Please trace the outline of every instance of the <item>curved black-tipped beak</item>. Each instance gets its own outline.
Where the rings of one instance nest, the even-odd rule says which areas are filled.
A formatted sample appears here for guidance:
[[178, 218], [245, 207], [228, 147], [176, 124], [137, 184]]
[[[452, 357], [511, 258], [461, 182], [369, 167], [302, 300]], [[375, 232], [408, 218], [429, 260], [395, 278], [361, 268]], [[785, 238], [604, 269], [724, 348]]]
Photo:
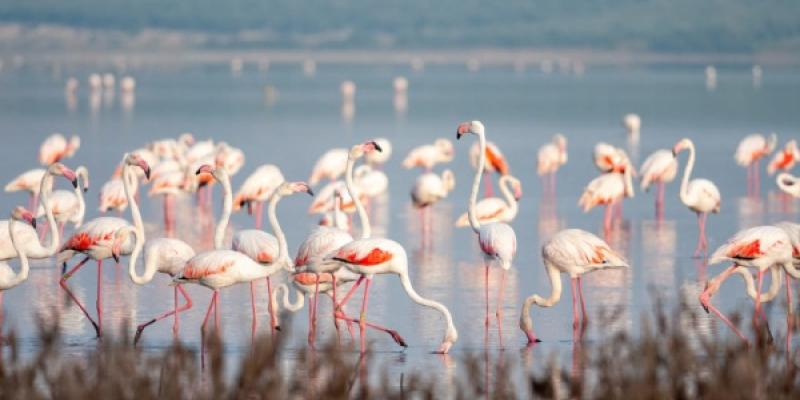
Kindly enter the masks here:
[[83, 192], [85, 193], [88, 192], [89, 188], [88, 186], [87, 186], [83, 188]]
[[71, 180], [71, 182], [73, 186], [73, 188], [77, 189], [78, 187], [78, 181], [76, 177], [75, 179]]
[[463, 135], [459, 132], [458, 131], [456, 136], [457, 140], [461, 140], [460, 139], [462, 136]]
[[308, 194], [313, 197], [314, 195], [314, 194], [313, 190], [309, 187], [307, 191]]
[[677, 157], [677, 153], [673, 148], [672, 153], [673, 157]]
[[37, 222], [35, 218], [32, 218], [30, 222], [31, 226], [35, 229], [37, 228]]
[[198, 175], [202, 173], [203, 171], [203, 167], [201, 167], [197, 169], [195, 173], [195, 175]]
[[151, 173], [151, 169], [149, 167], [147, 168], [146, 168], [144, 172], [145, 174], [146, 179], [149, 180], [150, 178]]
[[113, 260], [114, 258], [115, 263], [119, 263], [120, 262], [120, 258], [118, 254], [112, 254]]
[[376, 151], [381, 152], [383, 151], [379, 144], [378, 143], [373, 141], [372, 143]]

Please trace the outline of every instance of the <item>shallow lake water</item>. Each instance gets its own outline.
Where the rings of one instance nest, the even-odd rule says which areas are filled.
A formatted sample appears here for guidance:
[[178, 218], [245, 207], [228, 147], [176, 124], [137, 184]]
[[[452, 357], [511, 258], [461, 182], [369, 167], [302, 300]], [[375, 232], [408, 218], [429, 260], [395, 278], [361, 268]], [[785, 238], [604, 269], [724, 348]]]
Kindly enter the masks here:
[[[372, 137], [390, 138], [394, 153], [385, 170], [391, 180], [389, 194], [370, 205], [375, 234], [395, 239], [407, 248], [411, 279], [419, 293], [448, 305], [461, 335], [449, 357], [428, 354], [438, 346], [445, 325], [437, 313], [410, 302], [395, 276], [377, 276], [372, 286], [368, 318], [399, 330], [410, 346], [403, 351], [385, 335], [368, 334], [374, 350], [395, 374], [416, 370], [445, 375], [457, 373], [464, 354], [484, 351], [501, 355], [499, 336], [512, 357], [525, 347], [525, 338], [518, 326], [520, 306], [526, 296], [551, 292], [540, 259], [540, 244], [561, 228], [580, 228], [602, 235], [602, 209], [583, 214], [576, 204], [583, 188], [598, 173], [590, 157], [595, 142], [604, 141], [626, 148], [637, 165], [653, 150], [670, 147], [684, 136], [692, 138], [698, 150], [694, 176], [712, 179], [722, 192], [722, 211], [708, 219], [708, 235], [711, 251], [741, 228], [796, 218], [797, 202], [780, 196], [773, 180], [762, 170], [761, 192], [755, 198], [746, 196], [745, 173], [731, 157], [740, 138], [752, 132], [777, 132], [780, 144], [800, 134], [800, 74], [796, 69], [766, 69], [762, 83], [754, 87], [749, 67], [719, 67], [719, 82], [714, 90], [705, 87], [702, 67], [591, 68], [582, 76], [494, 67], [471, 72], [462, 66], [429, 66], [420, 72], [399, 66], [319, 65], [314, 76], [306, 76], [298, 65], [274, 65], [264, 72], [249, 64], [236, 76], [225, 66], [140, 67], [129, 72], [137, 78], [135, 97], [107, 93], [89, 94], [86, 76], [97, 69], [28, 65], [0, 72], [0, 131], [5, 142], [0, 148], [0, 179], [4, 182], [37, 165], [38, 144], [52, 132], [81, 135], [83, 145], [68, 166], [87, 165], [91, 174], [87, 219], [97, 216], [97, 193], [125, 152], [152, 140], [191, 131], [197, 138], [223, 140], [244, 150], [248, 162], [232, 182], [235, 189], [258, 164], [275, 163], [289, 180], [307, 180], [314, 160], [330, 147], [346, 147]], [[586, 277], [584, 286], [591, 319], [587, 339], [621, 330], [637, 333], [641, 316], [651, 314], [656, 297], [672, 310], [683, 300], [698, 316], [702, 333], [732, 334], [721, 322], [703, 312], [696, 298], [706, 279], [720, 272], [724, 265], [705, 266], [703, 261], [690, 258], [697, 238], [696, 218], [678, 199], [678, 180], [667, 186], [665, 220], [659, 223], [654, 218], [652, 193], [640, 193], [625, 201], [623, 221], [608, 234], [608, 241], [630, 260], [631, 270], [599, 272]], [[501, 146], [524, 190], [513, 225], [518, 239], [518, 253], [508, 277], [501, 330], [494, 323], [485, 335], [482, 258], [472, 231], [451, 227], [456, 217], [465, 210], [473, 172], [466, 154], [475, 137], [455, 141], [456, 124], [473, 118], [485, 123], [487, 138]], [[49, 320], [60, 315], [68, 351], [80, 354], [98, 346], [91, 326], [58, 286], [59, 271], [52, 260], [35, 262], [28, 281], [4, 294], [5, 328], [15, 329], [26, 351], [37, 349], [36, 315]], [[399, 163], [411, 148], [441, 136], [454, 140], [457, 158], [448, 166], [456, 173], [456, 190], [432, 209], [433, 233], [423, 238], [418, 212], [411, 207], [408, 192], [418, 172], [403, 169]], [[144, 287], [132, 284], [125, 269], [106, 263], [103, 277], [106, 333], [133, 332], [136, 325], [172, 307], [172, 291], [163, 275]], [[567, 285], [561, 302], [549, 309], [533, 309], [534, 326], [544, 342], [523, 352], [521, 360], [530, 370], [542, 365], [555, 350], [568, 357], [572, 349], [571, 303]], [[245, 352], [252, 336], [248, 286], [236, 286], [221, 291], [223, 341], [232, 361]], [[569, 163], [558, 173], [557, 198], [545, 200], [536, 171], [536, 149], [558, 131], [568, 138]], [[305, 213], [310, 199], [297, 196], [282, 201], [278, 213], [292, 252], [318, 219]], [[181, 315], [181, 341], [199, 349], [199, 327], [211, 293], [205, 287], [188, 287], [195, 307]], [[180, 206], [178, 234], [200, 250], [212, 247], [199, 231], [193, 199], [185, 198]], [[741, 279], [732, 278], [712, 301], [724, 312], [752, 312], [752, 302], [744, 295]], [[96, 267], [90, 264], [68, 282], [94, 314]], [[171, 319], [146, 329], [142, 347], [153, 352], [172, 343]], [[162, 236], [160, 199], [143, 196], [142, 209], [149, 237]], [[293, 320], [287, 362], [305, 348], [306, 317], [304, 309]], [[640, 113], [643, 123], [639, 144], [629, 142], [619, 120], [628, 112]], [[784, 301], [780, 300], [768, 307], [774, 333], [783, 334]], [[353, 107], [342, 106], [339, 84], [349, 78], [358, 85]], [[332, 338], [328, 300], [321, 299], [320, 342]], [[265, 285], [258, 286], [259, 334], [268, 331]], [[392, 79], [400, 74], [409, 79], [407, 100], [393, 98]], [[23, 193], [0, 196], [0, 211], [27, 202]], [[81, 79], [81, 87], [75, 97], [64, 96], [64, 80], [71, 75]], [[250, 217], [241, 212], [232, 218], [233, 230], [253, 226]], [[499, 270], [492, 270], [492, 309], [494, 305]], [[620, 313], [611, 323], [598, 323], [613, 310]], [[265, 85], [273, 86], [278, 94], [267, 99]], [[360, 301], [353, 301], [348, 308], [355, 315]], [[687, 156], [680, 156], [681, 172]]]

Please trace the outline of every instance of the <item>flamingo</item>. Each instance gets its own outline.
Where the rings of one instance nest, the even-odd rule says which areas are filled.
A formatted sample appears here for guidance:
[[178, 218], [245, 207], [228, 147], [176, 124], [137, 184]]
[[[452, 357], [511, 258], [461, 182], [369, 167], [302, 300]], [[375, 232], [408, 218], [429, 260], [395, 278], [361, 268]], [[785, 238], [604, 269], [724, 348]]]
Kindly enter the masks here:
[[39, 151], [39, 160], [41, 165], [46, 166], [67, 158], [71, 158], [80, 147], [80, 137], [76, 135], [71, 136], [68, 141], [61, 133], [54, 133], [45, 139], [45, 140], [41, 145]]
[[473, 134], [478, 136], [478, 142], [480, 147], [478, 164], [468, 205], [468, 220], [473, 231], [477, 234], [481, 250], [484, 256], [486, 310], [485, 325], [488, 330], [489, 323], [489, 271], [490, 263], [496, 261], [502, 269], [500, 289], [498, 294], [496, 314], [498, 327], [502, 327], [502, 308], [506, 273], [511, 267], [517, 249], [515, 232], [511, 226], [502, 222], [490, 222], [482, 224], [478, 218], [478, 213], [476, 203], [479, 188], [487, 157], [484, 125], [479, 121], [473, 121], [460, 123], [457, 130], [457, 140], [466, 134]]
[[[20, 271], [15, 273], [6, 262], [0, 262], [0, 326], [2, 326], [3, 315], [2, 304], [2, 296], [5, 291], [15, 287], [27, 280], [30, 269], [27, 250], [25, 246], [21, 244], [21, 239], [16, 235], [23, 230], [16, 227], [17, 221], [25, 221], [30, 225], [35, 237], [36, 221], [32, 214], [24, 208], [18, 206], [12, 210], [6, 231], [10, 238], [11, 244], [15, 251], [19, 256], [21, 264]], [[3, 335], [0, 335], [1, 340]]]
[[36, 168], [27, 171], [19, 175], [9, 182], [5, 187], [5, 192], [9, 192], [24, 191], [28, 192], [29, 196], [28, 206], [29, 210], [35, 210], [38, 206], [38, 199], [40, 192], [40, 183], [47, 170], [43, 168]]
[[234, 196], [233, 205], [234, 211], [238, 211], [242, 206], [246, 205], [252, 214], [253, 203], [255, 203], [255, 227], [257, 230], [261, 228], [263, 203], [269, 198], [274, 190], [285, 180], [280, 170], [277, 166], [270, 164], [259, 166], [251, 175], [245, 179], [240, 188]]
[[[490, 197], [482, 199], [475, 205], [475, 211], [477, 219], [480, 223], [502, 222], [509, 223], [514, 220], [518, 212], [518, 202], [522, 195], [521, 183], [518, 179], [510, 175], [505, 175], [500, 178], [499, 183], [500, 190], [503, 195], [503, 199], [496, 197]], [[455, 223], [455, 227], [466, 227], [470, 226], [469, 213], [463, 213], [457, 219]]]
[[[37, 259], [50, 258], [58, 249], [60, 238], [53, 212], [50, 206], [50, 197], [54, 176], [62, 176], [77, 187], [77, 178], [73, 171], [60, 163], [54, 163], [48, 167], [40, 182], [40, 192], [51, 236], [49, 243], [44, 247], [35, 230], [27, 225], [16, 225], [15, 229], [19, 242], [26, 246], [26, 253], [29, 258]], [[0, 224], [0, 261], [18, 258], [18, 253], [7, 235], [8, 227], [3, 225], [10, 223], [4, 219]]]
[[375, 138], [374, 141], [381, 147], [382, 151], [378, 152], [370, 152], [365, 155], [365, 163], [370, 166], [376, 169], [380, 169], [389, 159], [392, 153], [392, 146], [390, 141], [386, 138]]
[[224, 142], [221, 142], [217, 144], [215, 151], [215, 164], [217, 167], [221, 167], [225, 169], [229, 176], [235, 176], [245, 163], [245, 157], [244, 153], [241, 149], [233, 147]]
[[130, 191], [133, 199], [137, 196], [139, 183], [137, 175], [132, 171], [130, 175], [126, 175], [122, 173], [118, 177], [113, 177], [102, 186], [99, 193], [99, 205], [98, 209], [101, 213], [105, 213], [115, 209], [119, 213], [124, 212], [130, 204], [126, 190]]
[[664, 202], [664, 190], [665, 184], [673, 181], [677, 174], [678, 164], [675, 156], [669, 149], [658, 149], [646, 158], [640, 169], [639, 173], [641, 177], [640, 187], [642, 191], [648, 191], [651, 184], [655, 183], [656, 187], [655, 202], [656, 215], [659, 219], [663, 216]]
[[343, 195], [341, 190], [337, 190], [334, 196], [334, 206], [332, 211], [325, 212], [319, 221], [319, 225], [329, 227], [333, 227], [345, 231], [350, 231], [350, 221], [348, 217], [341, 209], [342, 199]]
[[433, 144], [428, 144], [416, 147], [410, 151], [402, 163], [403, 167], [407, 169], [411, 169], [416, 167], [423, 168], [426, 172], [430, 172], [435, 165], [439, 163], [447, 163], [453, 160], [454, 154], [453, 144], [450, 140], [443, 138], [437, 138]]
[[[178, 239], [168, 238], [159, 238], [151, 239], [144, 243], [143, 237], [137, 231], [135, 226], [126, 225], [119, 229], [115, 234], [112, 246], [112, 256], [115, 260], [120, 258], [123, 246], [129, 239], [129, 235], [134, 235], [134, 247], [130, 254], [128, 271], [131, 279], [135, 284], [144, 285], [152, 281], [157, 271], [173, 277], [181, 270], [187, 261], [196, 254], [190, 245]], [[163, 313], [137, 326], [134, 341], [134, 345], [139, 341], [145, 328], [169, 316], [174, 316], [173, 335], [177, 336], [180, 324], [179, 313], [192, 308], [192, 300], [181, 284], [174, 286], [173, 291], [174, 306], [173, 310]], [[144, 248], [144, 273], [140, 276], [135, 268], [139, 256]], [[178, 306], [178, 295], [179, 291], [185, 301], [184, 305]]]
[[697, 214], [699, 230], [698, 242], [694, 255], [695, 257], [699, 256], [701, 251], [707, 251], [707, 244], [705, 232], [705, 224], [709, 212], [719, 213], [721, 204], [721, 197], [719, 191], [714, 183], [706, 179], [697, 178], [690, 181], [690, 176], [694, 166], [695, 160], [695, 148], [693, 143], [689, 138], [684, 138], [677, 143], [673, 148], [673, 154], [677, 156], [677, 154], [686, 149], [690, 152], [684, 172], [680, 189], [680, 199], [689, 209]]
[[776, 179], [777, 186], [784, 192], [794, 197], [800, 197], [800, 178], [794, 176], [788, 173], [783, 172], [779, 174]]
[[[75, 187], [73, 191], [59, 190], [52, 192], [49, 202], [49, 206], [51, 209], [59, 229], [60, 236], [63, 236], [63, 229], [66, 222], [72, 223], [75, 228], [81, 227], [85, 214], [85, 203], [83, 193], [87, 192], [89, 188], [89, 177], [87, 168], [84, 166], [80, 166], [74, 170], [76, 176], [80, 181], [80, 187]], [[35, 215], [38, 218], [46, 215], [46, 209], [40, 204]]]
[[[380, 196], [388, 190], [389, 181], [387, 175], [382, 171], [374, 168], [369, 165], [361, 165], [354, 171], [354, 177], [355, 183], [359, 190], [360, 195], [368, 199]], [[371, 152], [366, 154], [377, 153], [375, 152]]]
[[586, 187], [578, 202], [585, 213], [598, 205], [605, 205], [604, 224], [604, 232], [610, 232], [612, 221], [612, 207], [617, 206], [621, 207], [622, 201], [625, 196], [630, 198], [634, 196], [634, 191], [632, 181], [632, 168], [626, 166], [623, 173], [613, 172], [607, 172], [592, 180]]
[[535, 294], [529, 297], [524, 301], [520, 317], [520, 327], [527, 336], [529, 344], [541, 341], [534, 333], [532, 320], [530, 316], [531, 305], [536, 305], [540, 307], [550, 307], [554, 305], [560, 300], [562, 291], [561, 272], [570, 275], [573, 307], [573, 329], [577, 330], [579, 325], [578, 308], [578, 297], [580, 302], [583, 324], [586, 324], [587, 316], [582, 288], [582, 276], [593, 271], [614, 268], [629, 268], [627, 261], [604, 241], [591, 233], [578, 229], [566, 229], [557, 233], [542, 246], [542, 255], [544, 266], [550, 281], [552, 289], [549, 298], [544, 298]]
[[454, 189], [455, 183], [455, 176], [451, 170], [445, 169], [441, 175], [430, 172], [418, 176], [411, 191], [411, 197], [413, 205], [418, 208], [426, 208], [445, 198]]
[[759, 163], [762, 158], [770, 154], [775, 149], [777, 142], [777, 136], [774, 132], [767, 138], [758, 133], [754, 133], [743, 138], [738, 145], [734, 157], [738, 165], [747, 168], [747, 177], [748, 193], [753, 194], [757, 193], [759, 189], [760, 179]]
[[[102, 336], [102, 263], [104, 259], [111, 258], [115, 256], [112, 252], [113, 243], [116, 233], [120, 228], [131, 225], [127, 220], [115, 217], [99, 217], [88, 222], [75, 231], [60, 249], [57, 259], [57, 264], [63, 264], [63, 270], [67, 271], [67, 262], [74, 254], [79, 253], [86, 254], [85, 258], [63, 274], [59, 282], [61, 286], [79, 307], [85, 316], [92, 324], [98, 338]], [[97, 261], [97, 289], [96, 298], [97, 320], [92, 319], [84, 306], [72, 292], [67, 285], [67, 280], [80, 270], [90, 258]], [[131, 168], [136, 167], [144, 171], [145, 177], [149, 177], [151, 167], [137, 154], [125, 154], [123, 158], [122, 179], [124, 190], [131, 209], [133, 224], [137, 231], [137, 235], [144, 241], [144, 227], [138, 205], [134, 200], [130, 186], [135, 177]], [[135, 244], [130, 238], [121, 245], [119, 254], [126, 255], [131, 254]]]
[[[494, 172], [498, 173], [501, 177], [509, 174], [510, 171], [507, 160], [497, 145], [487, 140], [485, 151], [485, 156], [486, 160], [484, 173], [489, 174]], [[469, 155], [470, 163], [474, 169], [478, 169], [479, 153], [480, 155], [479, 145], [476, 141], [470, 148]], [[485, 182], [485, 196], [489, 197], [493, 196], [493, 192], [491, 180], [488, 176]]]
[[[785, 270], [794, 270], [793, 248], [791, 240], [786, 231], [778, 227], [772, 226], [760, 226], [740, 231], [712, 254], [709, 264], [714, 264], [725, 261], [730, 261], [734, 264], [725, 270], [713, 281], [720, 282], [725, 279], [736, 270], [739, 266], [756, 269], [757, 277], [756, 292], [754, 297], [755, 305], [753, 320], [754, 325], [758, 325], [758, 316], [761, 310], [761, 292], [764, 272], [774, 267], [783, 266]], [[718, 283], [706, 288], [699, 298], [706, 311], [711, 311], [732, 328], [737, 335], [745, 341], [748, 341], [729, 320], [717, 309], [710, 302], [710, 293], [716, 290]], [[781, 284], [773, 281], [773, 286]], [[780, 279], [779, 273], [776, 278]]]
[[341, 148], [334, 148], [323, 154], [314, 165], [311, 175], [309, 179], [309, 184], [315, 186], [324, 179], [334, 181], [345, 172], [347, 159], [347, 149]]
[[641, 126], [641, 119], [639, 115], [634, 113], [628, 113], [623, 118], [622, 123], [628, 135], [636, 137], [640, 134]]
[[537, 173], [543, 180], [543, 185], [545, 185], [545, 176], [549, 181], [549, 189], [552, 195], [555, 193], [555, 189], [556, 173], [561, 166], [567, 163], [567, 139], [560, 133], [553, 136], [551, 142], [543, 145], [538, 149], [537, 166]]
[[179, 155], [181, 156], [196, 142], [192, 134], [187, 132], [188, 133], [181, 133], [177, 139], [167, 138], [169, 139], [161, 139], [152, 142], [146, 147], [161, 158], [174, 159], [178, 159]]
[[175, 198], [185, 193], [185, 189], [188, 184], [187, 176], [189, 173], [188, 168], [183, 171], [177, 170], [169, 172], [162, 172], [157, 176], [151, 172], [151, 185], [147, 196], [154, 196], [161, 195], [163, 200], [163, 213], [165, 230], [169, 232], [173, 231], [175, 224]]
[[[352, 213], [356, 211], [355, 203], [350, 195], [346, 190], [344, 181], [335, 181], [327, 184], [320, 189], [314, 200], [308, 209], [308, 214], [323, 214], [327, 212], [332, 211], [335, 204], [334, 200], [338, 193], [341, 197], [340, 206], [341, 210], [348, 213]], [[366, 201], [366, 197], [360, 194], [360, 201]]]
[[782, 151], [775, 154], [775, 155], [769, 163], [767, 169], [768, 175], [773, 175], [778, 171], [788, 171], [792, 169], [798, 160], [800, 160], [800, 149], [798, 149], [796, 140], [790, 140], [785, 145]]
[[596, 166], [601, 172], [623, 172], [631, 164], [626, 152], [609, 144], [604, 142], [599, 142], [595, 147], [593, 153], [593, 159]]

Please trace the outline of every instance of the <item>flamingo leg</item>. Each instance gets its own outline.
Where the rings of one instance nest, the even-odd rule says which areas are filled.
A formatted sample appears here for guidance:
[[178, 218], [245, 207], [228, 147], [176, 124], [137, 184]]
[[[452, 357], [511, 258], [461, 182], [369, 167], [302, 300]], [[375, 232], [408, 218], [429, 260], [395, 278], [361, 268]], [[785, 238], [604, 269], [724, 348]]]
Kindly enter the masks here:
[[34, 194], [36, 195], [32, 195], [32, 206], [30, 210], [33, 214], [34, 213], [37, 211], [39, 204], [39, 194]]
[[502, 319], [503, 313], [502, 311], [504, 303], [505, 280], [506, 276], [506, 271], [504, 268], [501, 273], [501, 279], [496, 308], [496, 314], [498, 330], [498, 334], [499, 344], [501, 348], [503, 347], [502, 334]]
[[[407, 344], [397, 331], [388, 328], [366, 321], [365, 320], [365, 325], [370, 328], [380, 331], [384, 332], [390, 335], [397, 344], [403, 347], [407, 347]], [[361, 320], [350, 317], [341, 311], [336, 313], [336, 318], [343, 320], [349, 324], [353, 323], [360, 324]]]
[[96, 301], [97, 320], [98, 330], [98, 337], [102, 336], [102, 314], [103, 316], [102, 307], [102, 260], [97, 260], [97, 278]]
[[367, 277], [364, 289], [364, 294], [359, 321], [360, 333], [360, 350], [363, 354], [366, 350], [366, 334], [365, 330], [366, 326], [366, 317], [368, 301], [369, 287], [371, 282], [371, 278]]
[[760, 189], [760, 159], [759, 159], [754, 162], [754, 196], [755, 196], [759, 195]]
[[271, 335], [275, 335], [274, 334], [277, 328], [277, 320], [271, 299], [272, 299], [272, 289], [270, 277], [266, 277], [266, 282], [268, 293], [268, 310], [270, 317], [270, 321]]
[[205, 353], [204, 349], [205, 345], [205, 341], [206, 327], [211, 314], [212, 309], [215, 309], [216, 300], [218, 295], [218, 290], [214, 289], [210, 302], [201, 327], [201, 368], [204, 368], [204, 357]]
[[488, 330], [489, 324], [489, 268], [488, 262], [484, 259], [484, 268], [485, 272], [484, 277], [485, 299], [485, 326]]
[[707, 312], [711, 312], [715, 315], [734, 331], [734, 333], [744, 341], [749, 342], [741, 332], [729, 319], [710, 303], [710, 297], [712, 294], [719, 286], [725, 280], [735, 271], [738, 266], [734, 264], [726, 269], [709, 283], [699, 297], [701, 304]]
[[578, 298], [577, 278], [572, 277], [571, 280], [572, 307], [573, 319], [573, 330], [577, 330], [579, 325], [578, 306]]
[[486, 198], [495, 196], [494, 195], [493, 190], [492, 180], [491, 182], [491, 175], [484, 172], [484, 184], [485, 196]]
[[763, 280], [763, 270], [759, 270], [757, 274], [757, 283], [756, 292], [757, 294], [755, 300], [755, 307], [754, 311], [753, 322], [754, 326], [759, 326], [759, 315], [761, 311], [761, 295]]
[[786, 283], [787, 309], [788, 307], [787, 320], [787, 325], [786, 346], [787, 354], [791, 354], [791, 345], [793, 325], [792, 320], [793, 322], [794, 316], [793, 311], [791, 281], [791, 276], [787, 273], [785, 273]]
[[603, 226], [606, 233], [610, 232], [612, 217], [612, 211], [613, 203], [610, 203], [605, 205], [604, 221]]
[[[170, 316], [174, 316], [173, 329], [173, 334], [177, 337], [180, 325], [179, 313], [187, 310], [191, 308], [193, 304], [191, 298], [183, 287], [183, 285], [175, 285], [173, 296], [174, 298], [174, 306], [173, 310], [168, 311], [159, 315], [148, 321], [139, 325], [137, 328], [134, 340], [134, 344], [138, 343], [145, 328], [157, 322]], [[179, 291], [185, 301], [184, 305], [178, 306], [178, 295]]]
[[333, 323], [336, 331], [337, 339], [337, 343], [341, 342], [340, 332], [340, 328], [338, 323], [337, 314], [337, 310], [336, 305], [337, 307], [336, 289], [337, 283], [335, 274], [331, 274], [332, 278], [332, 292], [331, 296], [332, 304], [331, 304], [333, 316]]
[[[66, 291], [71, 300], [75, 302], [88, 320], [91, 322], [96, 332], [97, 337], [100, 337], [100, 331], [97, 323], [91, 317], [88, 312], [84, 306], [80, 301], [72, 292], [67, 285], [66, 281], [80, 269], [84, 266], [89, 259], [88, 255], [86, 258], [77, 264], [71, 269], [67, 272], [63, 274], [59, 281], [60, 286]], [[66, 266], [66, 262], [64, 265]]]
[[581, 310], [583, 322], [585, 325], [588, 321], [587, 313], [584, 298], [584, 296], [582, 284], [582, 279], [579, 275], [577, 278], [578, 292], [580, 300]]
[[336, 309], [342, 308], [344, 304], [346, 304], [355, 292], [357, 288], [358, 288], [365, 278], [363, 274], [350, 289], [345, 296], [343, 300], [336, 305]]
[[255, 221], [255, 228], [257, 229], [261, 229], [262, 219], [263, 202], [259, 201], [257, 205], [256, 204]]
[[250, 281], [249, 285], [250, 287], [251, 307], [252, 315], [251, 328], [254, 334], [257, 327], [257, 312], [256, 307], [255, 290], [254, 281]]
[[693, 254], [693, 257], [699, 257], [703, 248], [704, 244], [704, 238], [705, 234], [704, 229], [703, 216], [702, 218], [703, 213], [697, 213], [698, 229], [698, 240], [696, 248]]

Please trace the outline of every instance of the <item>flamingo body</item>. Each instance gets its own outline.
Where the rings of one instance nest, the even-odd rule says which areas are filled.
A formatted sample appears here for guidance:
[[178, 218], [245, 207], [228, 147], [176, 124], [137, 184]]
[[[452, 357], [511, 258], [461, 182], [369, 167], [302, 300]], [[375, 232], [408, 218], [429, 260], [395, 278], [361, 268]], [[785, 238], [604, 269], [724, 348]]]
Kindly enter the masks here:
[[336, 148], [328, 151], [322, 155], [314, 165], [309, 181], [310, 185], [316, 185], [324, 179], [332, 180], [332, 181], [337, 179], [345, 172], [348, 154], [347, 148]]
[[654, 152], [645, 160], [640, 169], [639, 173], [641, 177], [641, 190], [646, 191], [652, 183], [668, 183], [673, 181], [677, 175], [678, 167], [677, 160], [670, 150], [666, 149], [659, 149]]

